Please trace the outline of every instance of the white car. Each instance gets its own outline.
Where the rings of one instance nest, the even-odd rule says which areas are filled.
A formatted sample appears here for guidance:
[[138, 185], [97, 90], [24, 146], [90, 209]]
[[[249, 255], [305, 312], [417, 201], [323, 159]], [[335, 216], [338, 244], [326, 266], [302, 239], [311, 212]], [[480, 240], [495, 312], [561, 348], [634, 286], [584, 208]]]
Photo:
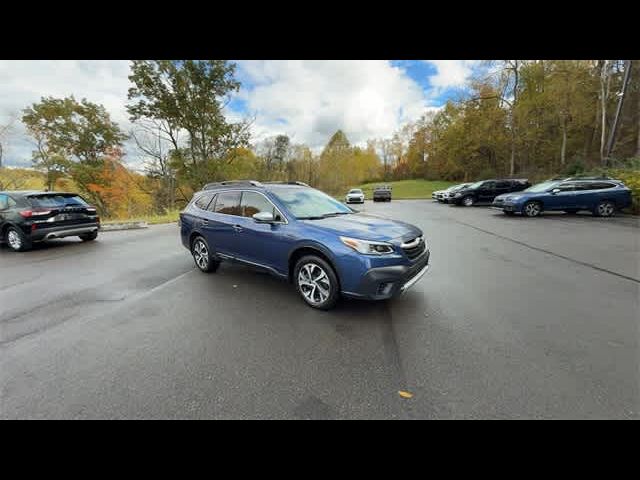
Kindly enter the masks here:
[[364, 203], [365, 199], [365, 197], [364, 192], [360, 189], [351, 189], [347, 194], [345, 198], [345, 202], [348, 203]]

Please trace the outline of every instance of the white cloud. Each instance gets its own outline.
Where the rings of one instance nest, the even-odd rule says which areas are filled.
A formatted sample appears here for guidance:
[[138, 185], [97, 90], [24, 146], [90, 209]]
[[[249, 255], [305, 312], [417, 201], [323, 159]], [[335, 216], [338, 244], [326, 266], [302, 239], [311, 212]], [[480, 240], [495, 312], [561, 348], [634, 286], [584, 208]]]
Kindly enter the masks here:
[[444, 89], [464, 86], [473, 72], [473, 68], [479, 65], [481, 61], [475, 60], [426, 60], [424, 61], [432, 65], [436, 68], [436, 74], [429, 76], [429, 81], [431, 86], [437, 89]]
[[[5, 60], [0, 62], [0, 123], [12, 113], [21, 114], [21, 110], [38, 101], [45, 96], [62, 97], [72, 95], [78, 100], [85, 98], [90, 101], [104, 105], [114, 121], [126, 132], [131, 128], [125, 108], [128, 87], [129, 62], [125, 60], [121, 61], [61, 61], [57, 60], [37, 61], [15, 61]], [[16, 130], [8, 149], [6, 161], [13, 164], [30, 165], [32, 146], [27, 138], [23, 125], [18, 122]]]
[[[238, 73], [243, 82], [238, 98], [245, 101], [248, 115], [257, 114], [252, 131], [254, 143], [267, 136], [284, 133], [290, 136], [293, 142], [307, 144], [317, 152], [337, 129], [343, 129], [352, 143], [361, 145], [369, 138], [389, 136], [405, 122], [416, 119], [428, 109], [425, 92], [419, 84], [408, 76], [404, 69], [394, 66], [388, 61], [240, 61]], [[13, 112], [18, 112], [45, 96], [63, 97], [71, 95], [104, 105], [114, 121], [125, 131], [132, 129], [125, 107], [127, 101], [129, 62], [125, 60], [113, 61], [49, 61], [0, 61], [0, 124]], [[29, 165], [33, 147], [27, 137], [22, 124], [18, 122], [15, 134], [8, 146], [5, 158], [6, 164]], [[133, 144], [128, 141], [125, 160], [131, 165], [140, 166]], [[243, 115], [229, 109], [227, 116], [237, 121]]]
[[248, 110], [256, 115], [254, 134], [256, 141], [265, 136], [284, 133], [290, 136], [294, 142], [304, 142], [316, 150], [322, 147], [337, 129], [342, 129], [353, 144], [361, 144], [369, 138], [389, 136], [406, 121], [415, 119], [425, 112], [425, 96], [422, 88], [401, 69], [386, 61], [239, 61], [241, 72], [255, 87], [243, 91], [241, 98], [246, 101]]

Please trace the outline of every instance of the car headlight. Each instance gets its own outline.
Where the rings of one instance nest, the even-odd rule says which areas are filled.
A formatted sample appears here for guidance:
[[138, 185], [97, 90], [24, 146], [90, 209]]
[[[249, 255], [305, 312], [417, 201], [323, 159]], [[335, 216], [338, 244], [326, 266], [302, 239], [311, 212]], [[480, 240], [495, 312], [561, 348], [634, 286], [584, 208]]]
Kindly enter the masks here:
[[506, 197], [505, 201], [506, 200], [513, 201], [516, 201], [524, 197], [521, 195], [515, 195], [517, 196], [512, 196]]
[[340, 240], [347, 246], [352, 248], [360, 253], [367, 255], [380, 255], [393, 253], [394, 249], [392, 245], [384, 242], [375, 242], [340, 236]]
[[459, 197], [463, 194], [460, 192], [456, 192], [454, 196], [457, 197]]

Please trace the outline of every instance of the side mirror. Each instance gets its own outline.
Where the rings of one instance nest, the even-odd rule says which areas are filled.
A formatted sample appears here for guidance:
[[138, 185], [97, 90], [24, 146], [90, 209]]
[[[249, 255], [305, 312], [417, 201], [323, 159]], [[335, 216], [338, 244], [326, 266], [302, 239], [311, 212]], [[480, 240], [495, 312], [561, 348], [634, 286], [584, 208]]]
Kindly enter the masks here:
[[258, 212], [252, 216], [255, 221], [259, 223], [271, 223], [275, 222], [273, 214], [270, 212]]
[[562, 189], [556, 188], [555, 188], [550, 191], [551, 194], [556, 194], [562, 191], [560, 190]]

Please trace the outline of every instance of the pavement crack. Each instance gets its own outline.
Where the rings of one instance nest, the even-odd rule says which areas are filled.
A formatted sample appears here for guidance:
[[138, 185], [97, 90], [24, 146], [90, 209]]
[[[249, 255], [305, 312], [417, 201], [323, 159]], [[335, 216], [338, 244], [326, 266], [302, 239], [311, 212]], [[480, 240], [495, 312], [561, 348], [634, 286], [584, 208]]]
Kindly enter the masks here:
[[640, 284], [640, 280], [611, 270], [600, 267], [590, 263], [581, 261], [555, 252], [538, 247], [533, 246], [524, 242], [516, 240], [476, 226], [468, 223], [457, 220], [451, 220], [457, 223], [472, 228], [479, 231], [493, 236], [528, 248], [537, 251], [550, 255], [584, 266], [622, 278]]

